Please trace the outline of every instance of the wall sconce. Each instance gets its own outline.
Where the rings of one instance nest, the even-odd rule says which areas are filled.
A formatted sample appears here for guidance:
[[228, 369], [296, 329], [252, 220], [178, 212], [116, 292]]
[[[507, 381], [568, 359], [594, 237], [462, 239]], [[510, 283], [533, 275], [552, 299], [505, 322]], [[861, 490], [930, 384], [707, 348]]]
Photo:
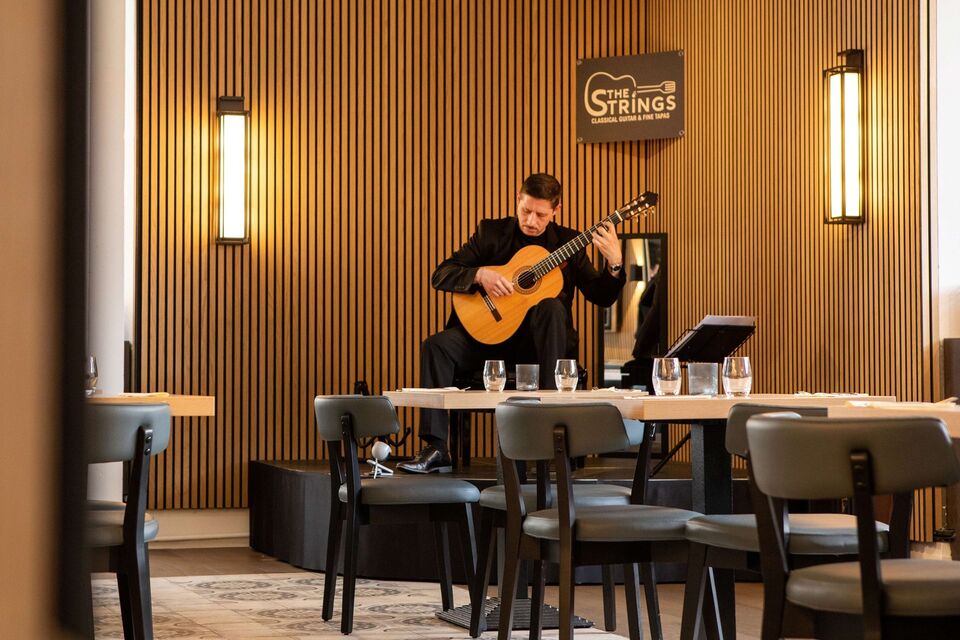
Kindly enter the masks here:
[[217, 242], [225, 244], [242, 244], [249, 242], [248, 199], [249, 182], [248, 177], [248, 131], [247, 127], [248, 113], [244, 109], [244, 99], [240, 97], [218, 97], [217, 108], [219, 131], [219, 183], [218, 187], [219, 206]]
[[864, 210], [863, 195], [865, 184], [864, 160], [865, 156], [864, 81], [864, 51], [855, 49], [839, 52], [844, 64], [824, 71], [826, 108], [827, 143], [827, 190], [826, 223], [864, 223]]

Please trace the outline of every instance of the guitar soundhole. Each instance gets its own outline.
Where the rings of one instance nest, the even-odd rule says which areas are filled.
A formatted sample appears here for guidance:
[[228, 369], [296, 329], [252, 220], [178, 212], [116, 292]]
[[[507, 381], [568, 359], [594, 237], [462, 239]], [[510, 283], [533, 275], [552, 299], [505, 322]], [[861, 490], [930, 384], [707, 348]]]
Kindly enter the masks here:
[[529, 270], [525, 270], [517, 276], [516, 283], [524, 292], [528, 292], [536, 287], [539, 283], [534, 273]]

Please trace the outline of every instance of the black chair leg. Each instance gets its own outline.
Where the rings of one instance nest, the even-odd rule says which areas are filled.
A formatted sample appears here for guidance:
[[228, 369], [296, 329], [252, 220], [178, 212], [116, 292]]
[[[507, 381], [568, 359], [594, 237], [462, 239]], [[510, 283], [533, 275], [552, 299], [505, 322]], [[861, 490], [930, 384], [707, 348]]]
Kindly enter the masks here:
[[133, 624], [130, 597], [129, 577], [124, 572], [117, 572], [116, 576], [117, 580], [119, 600], [123, 633], [123, 638], [135, 638]]
[[513, 624], [513, 612], [516, 595], [520, 561], [519, 556], [519, 546], [521, 532], [508, 527], [505, 533], [503, 578], [502, 583], [499, 587], [500, 593], [500, 617], [498, 627], [498, 640], [510, 640]]
[[573, 640], [573, 622], [575, 598], [575, 573], [571, 554], [569, 549], [561, 551], [559, 578], [559, 640]]
[[532, 590], [530, 604], [530, 617], [529, 640], [540, 640], [542, 632], [543, 620], [543, 609], [545, 586], [545, 581], [544, 562], [541, 560], [533, 560], [533, 573]]
[[134, 634], [133, 637], [139, 640], [153, 640], [152, 610], [149, 568], [149, 562], [145, 545], [134, 550], [128, 560], [124, 561], [129, 598], [129, 603]]
[[469, 504], [464, 504], [462, 508], [461, 517], [459, 518], [457, 527], [460, 537], [461, 554], [464, 560], [466, 577], [468, 589], [470, 589], [474, 582], [477, 570], [477, 550], [474, 527], [472, 506]]
[[447, 533], [447, 525], [443, 522], [436, 522], [434, 525], [434, 533], [436, 546], [438, 574], [441, 590], [442, 609], [446, 611], [450, 610], [453, 606], [452, 578], [449, 545], [449, 541]]
[[622, 565], [624, 577], [624, 585], [626, 609], [628, 622], [628, 631], [630, 640], [642, 640], [643, 634], [640, 612], [639, 594], [640, 596], [638, 570], [636, 564], [631, 563]]
[[486, 594], [490, 581], [492, 562], [495, 551], [495, 538], [493, 534], [492, 518], [488, 510], [481, 507], [479, 519], [479, 532], [478, 537], [479, 549], [476, 574], [471, 589], [471, 612], [470, 635], [474, 638], [479, 637], [482, 632], [486, 630], [485, 607]]
[[703, 605], [704, 601], [704, 580], [706, 569], [706, 545], [691, 543], [688, 556], [687, 573], [683, 604], [680, 640], [696, 640], [700, 637]]
[[332, 506], [328, 531], [325, 571], [324, 591], [322, 609], [322, 619], [327, 622], [333, 617], [333, 611], [336, 585], [338, 572], [337, 572], [339, 557], [341, 536], [343, 527], [342, 516], [342, 505], [337, 501]]
[[613, 565], [602, 565], [602, 571], [604, 622], [604, 629], [609, 632], [616, 631], [616, 595], [615, 582], [613, 576]]
[[644, 587], [644, 591], [647, 609], [647, 613], [652, 640], [663, 640], [663, 635], [660, 617], [660, 612], [656, 580], [655, 565], [652, 563], [640, 563], [640, 572]]
[[705, 572], [703, 603], [701, 611], [703, 626], [706, 634], [707, 640], [724, 640], [724, 633], [721, 616], [721, 612], [718, 605], [716, 581], [714, 575], [714, 568], [707, 566]]
[[764, 574], [763, 592], [764, 598], [762, 617], [761, 636], [762, 640], [775, 640], [781, 637], [785, 607], [785, 582], [782, 576], [771, 578]]
[[345, 525], [346, 529], [345, 539], [341, 623], [341, 632], [349, 635], [352, 631], [353, 618], [355, 599], [355, 592], [357, 572], [357, 548], [359, 529], [359, 518], [356, 509], [348, 507]]

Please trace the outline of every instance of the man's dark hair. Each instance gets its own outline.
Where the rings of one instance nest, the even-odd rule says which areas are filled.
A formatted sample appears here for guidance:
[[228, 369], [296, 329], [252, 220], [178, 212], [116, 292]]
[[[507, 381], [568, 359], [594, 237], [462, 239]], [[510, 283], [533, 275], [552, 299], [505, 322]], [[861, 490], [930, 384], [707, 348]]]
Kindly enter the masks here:
[[550, 175], [545, 173], [537, 173], [529, 176], [523, 181], [520, 189], [520, 193], [538, 199], [547, 200], [551, 202], [551, 206], [555, 208], [560, 204], [561, 198], [561, 186], [557, 179]]

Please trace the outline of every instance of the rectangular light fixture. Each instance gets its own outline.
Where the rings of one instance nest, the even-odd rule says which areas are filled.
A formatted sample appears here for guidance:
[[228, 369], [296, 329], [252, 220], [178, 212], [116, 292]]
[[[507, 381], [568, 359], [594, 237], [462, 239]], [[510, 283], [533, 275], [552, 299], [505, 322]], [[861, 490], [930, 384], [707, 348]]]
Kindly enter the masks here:
[[249, 189], [248, 166], [248, 114], [244, 107], [244, 99], [240, 97], [219, 97], [217, 103], [219, 143], [219, 172], [218, 197], [219, 201], [217, 243], [240, 244], [249, 242], [248, 193]]
[[825, 86], [827, 141], [827, 188], [826, 223], [864, 223], [864, 197], [865, 176], [864, 159], [865, 155], [864, 80], [863, 50], [847, 50], [839, 54], [844, 60], [842, 65], [828, 69], [824, 72]]

